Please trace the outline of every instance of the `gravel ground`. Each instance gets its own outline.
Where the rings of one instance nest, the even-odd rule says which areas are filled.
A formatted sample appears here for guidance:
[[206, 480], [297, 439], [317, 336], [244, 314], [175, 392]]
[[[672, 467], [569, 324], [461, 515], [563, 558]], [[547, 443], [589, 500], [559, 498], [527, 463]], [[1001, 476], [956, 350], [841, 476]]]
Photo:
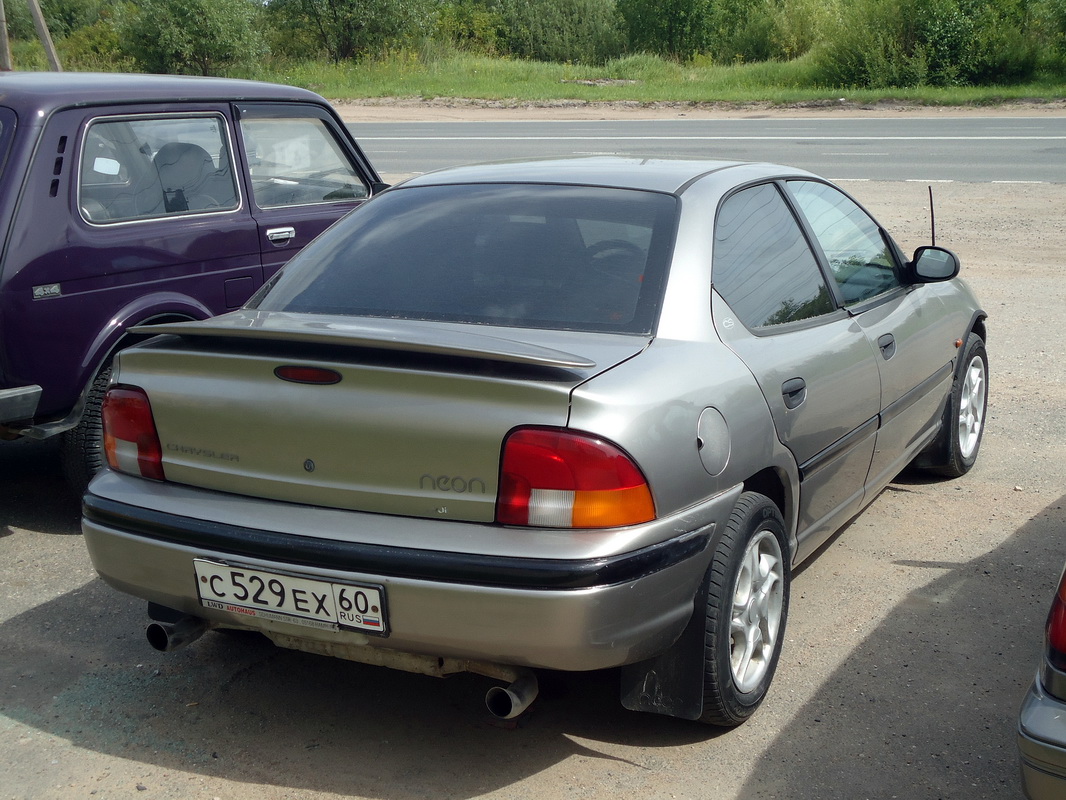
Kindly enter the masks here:
[[[978, 466], [962, 480], [944, 483], [904, 474], [796, 576], [783, 660], [766, 705], [743, 727], [727, 732], [621, 710], [613, 674], [542, 675], [542, 695], [517, 727], [490, 722], [481, 702], [489, 681], [472, 675], [442, 681], [281, 650], [252, 637], [213, 634], [174, 654], [157, 654], [143, 641], [143, 606], [95, 580], [78, 531], [78, 502], [64, 490], [51, 445], [0, 445], [0, 798], [217, 798], [228, 800], [353, 797], [404, 800], [419, 798], [818, 798], [1019, 798], [1014, 732], [1016, 708], [1035, 668], [1044, 616], [1066, 552], [1066, 438], [1062, 269], [1066, 263], [1066, 189], [1060, 185], [994, 185], [955, 183], [936, 186], [938, 243], [954, 248], [989, 314], [991, 394], [987, 432]], [[925, 185], [865, 182], [847, 186], [911, 249], [928, 240]]]

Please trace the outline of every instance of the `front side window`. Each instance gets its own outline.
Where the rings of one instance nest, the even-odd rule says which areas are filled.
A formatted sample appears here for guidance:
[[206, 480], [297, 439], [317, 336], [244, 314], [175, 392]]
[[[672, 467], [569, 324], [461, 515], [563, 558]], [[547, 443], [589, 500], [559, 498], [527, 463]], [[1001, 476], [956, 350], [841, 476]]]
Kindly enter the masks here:
[[788, 186], [812, 229], [825, 255], [834, 278], [847, 306], [863, 302], [901, 285], [889, 248], [876, 223], [853, 201], [834, 187], [815, 181], [789, 181]]
[[811, 319], [832, 312], [834, 308], [827, 285], [800, 227], [775, 185], [765, 184], [740, 191], [728, 198], [720, 208], [716, 224], [712, 268], [713, 285], [748, 329], [759, 329]]
[[654, 329], [676, 224], [677, 200], [669, 195], [639, 191], [572, 186], [491, 184], [400, 188], [381, 195], [330, 229], [289, 263], [278, 282], [259, 302], [261, 310], [474, 323], [517, 327], [647, 334]]
[[224, 118], [219, 115], [191, 117], [118, 118], [93, 122], [87, 130], [82, 148], [79, 174], [78, 201], [84, 218], [95, 223], [111, 223], [150, 218], [233, 210], [240, 205]]
[[323, 203], [367, 198], [370, 193], [323, 120], [314, 117], [244, 117], [240, 123], [247, 151], [255, 203], [262, 209]]

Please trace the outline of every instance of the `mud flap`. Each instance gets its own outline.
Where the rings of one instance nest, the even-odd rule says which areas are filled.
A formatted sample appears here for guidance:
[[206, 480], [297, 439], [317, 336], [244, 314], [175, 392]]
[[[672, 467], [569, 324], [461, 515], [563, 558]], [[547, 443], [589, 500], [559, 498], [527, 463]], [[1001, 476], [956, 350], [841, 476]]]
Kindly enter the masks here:
[[656, 657], [621, 667], [621, 703], [626, 709], [653, 713], [691, 720], [698, 720], [703, 712], [705, 665], [706, 592], [704, 581], [695, 597], [692, 617], [680, 636], [672, 646]]

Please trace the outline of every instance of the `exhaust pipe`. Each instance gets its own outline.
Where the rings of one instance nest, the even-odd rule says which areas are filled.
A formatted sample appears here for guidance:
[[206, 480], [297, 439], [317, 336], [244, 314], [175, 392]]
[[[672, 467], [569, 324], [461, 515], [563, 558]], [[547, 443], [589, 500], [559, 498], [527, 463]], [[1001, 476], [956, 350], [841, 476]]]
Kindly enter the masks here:
[[210, 627], [207, 621], [193, 616], [185, 616], [173, 623], [154, 621], [147, 626], [145, 631], [148, 642], [156, 650], [162, 652], [171, 652], [191, 643], [201, 637]]
[[523, 670], [518, 673], [515, 680], [506, 687], [496, 686], [490, 688], [486, 694], [485, 702], [489, 712], [499, 719], [513, 719], [525, 712], [538, 695], [539, 688], [536, 676], [532, 671]]

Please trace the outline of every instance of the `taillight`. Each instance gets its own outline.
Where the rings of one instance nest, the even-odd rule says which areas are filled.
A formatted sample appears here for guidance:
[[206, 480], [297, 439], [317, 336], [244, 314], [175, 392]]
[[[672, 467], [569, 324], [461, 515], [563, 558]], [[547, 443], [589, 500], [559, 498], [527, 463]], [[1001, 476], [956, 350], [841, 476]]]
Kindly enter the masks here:
[[147, 394], [137, 387], [117, 386], [109, 389], [104, 399], [102, 409], [104, 451], [109, 465], [114, 470], [160, 481], [166, 480], [162, 465], [162, 452]]
[[511, 432], [504, 444], [499, 497], [497, 505], [497, 521], [506, 524], [560, 528], [590, 528], [623, 526], [646, 522], [656, 517], [650, 489], [644, 476], [632, 459], [615, 445], [590, 435], [557, 429], [525, 428]]
[[1066, 671], [1066, 572], [1064, 571], [1047, 620], [1046, 630], [1047, 652], [1049, 662], [1058, 670]]

